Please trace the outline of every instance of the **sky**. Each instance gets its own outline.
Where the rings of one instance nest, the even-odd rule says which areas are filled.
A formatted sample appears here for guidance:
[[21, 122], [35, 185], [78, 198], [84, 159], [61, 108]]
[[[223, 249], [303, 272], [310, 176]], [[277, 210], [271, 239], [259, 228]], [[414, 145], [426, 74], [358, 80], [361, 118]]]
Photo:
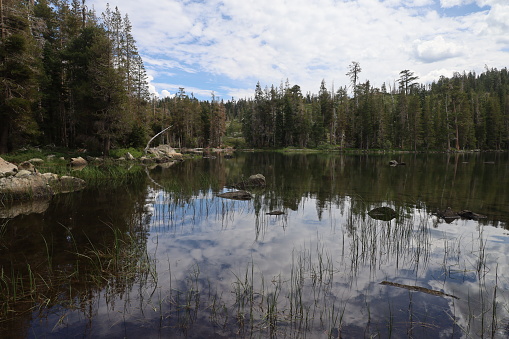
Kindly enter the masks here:
[[303, 93], [317, 94], [323, 79], [329, 90], [350, 85], [350, 79], [346, 74], [353, 61], [358, 62], [361, 68], [359, 82], [369, 81], [373, 87], [393, 86], [402, 70], [409, 70], [419, 77], [420, 83], [429, 83], [443, 75], [450, 78], [454, 72], [473, 71], [479, 74], [487, 67], [500, 69], [509, 66], [509, 0], [142, 0], [86, 0], [86, 6], [100, 15], [108, 2], [111, 9], [117, 7], [123, 15], [127, 14], [132, 24], [132, 33], [148, 74], [151, 93], [160, 97], [173, 96], [180, 88], [200, 99], [209, 100], [213, 96], [226, 100], [252, 97], [257, 83], [264, 87], [277, 86], [288, 81], [291, 86], [299, 85]]

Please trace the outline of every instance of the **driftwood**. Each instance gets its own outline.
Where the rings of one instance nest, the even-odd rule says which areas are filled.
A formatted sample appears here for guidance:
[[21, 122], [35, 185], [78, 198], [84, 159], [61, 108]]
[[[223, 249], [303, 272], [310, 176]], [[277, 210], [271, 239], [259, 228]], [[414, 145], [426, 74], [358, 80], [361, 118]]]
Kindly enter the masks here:
[[451, 297], [456, 299], [460, 299], [458, 297], [453, 295], [449, 294], [439, 291], [417, 286], [407, 285], [391, 282], [387, 281], [383, 281], [379, 284], [384, 285], [386, 285], [396, 287], [407, 289], [413, 291], [421, 292], [437, 296], [446, 296]]
[[275, 210], [276, 211], [272, 211], [265, 214], [268, 215], [273, 215], [278, 216], [276, 215], [281, 215], [286, 214], [283, 211]]
[[146, 154], [149, 148], [151, 142], [157, 137], [172, 127], [173, 126], [168, 126], [168, 127], [164, 129], [152, 137], [148, 142], [144, 150], [144, 154]]

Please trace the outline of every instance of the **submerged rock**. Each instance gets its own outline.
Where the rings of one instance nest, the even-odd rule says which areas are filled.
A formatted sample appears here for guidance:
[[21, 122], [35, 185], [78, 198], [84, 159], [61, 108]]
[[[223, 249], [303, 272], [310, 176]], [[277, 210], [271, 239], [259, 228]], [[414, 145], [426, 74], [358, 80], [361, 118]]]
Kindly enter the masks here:
[[283, 211], [275, 210], [276, 211], [272, 211], [265, 214], [268, 215], [273, 215], [278, 216], [276, 215], [281, 215], [286, 214]]
[[389, 207], [378, 207], [368, 212], [368, 215], [374, 219], [386, 221], [389, 221], [396, 217], [397, 217], [397, 212], [393, 209]]
[[235, 191], [227, 192], [220, 194], [216, 195], [219, 197], [228, 199], [241, 200], [249, 200], [253, 197], [252, 196], [249, 192], [244, 191], [240, 190], [242, 191]]

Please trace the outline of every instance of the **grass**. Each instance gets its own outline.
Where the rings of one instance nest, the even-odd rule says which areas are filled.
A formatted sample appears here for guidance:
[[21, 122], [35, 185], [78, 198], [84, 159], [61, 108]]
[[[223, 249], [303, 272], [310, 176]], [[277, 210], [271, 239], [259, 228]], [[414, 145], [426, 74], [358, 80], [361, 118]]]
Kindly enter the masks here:
[[69, 228], [63, 226], [63, 230], [69, 234], [70, 249], [68, 251], [68, 261], [64, 264], [56, 262], [56, 251], [50, 239], [43, 239], [46, 249], [45, 255], [33, 259], [12, 257], [8, 262], [3, 261], [0, 273], [0, 319], [13, 319], [29, 312], [44, 312], [53, 306], [59, 304], [71, 309], [84, 307], [78, 301], [87, 299], [89, 295], [105, 288], [116, 292], [148, 278], [149, 274], [154, 268], [144, 253], [144, 234], [135, 235], [123, 232], [110, 225], [106, 225], [106, 230], [110, 230], [104, 234], [105, 244], [95, 244], [87, 236], [84, 243], [79, 244]]

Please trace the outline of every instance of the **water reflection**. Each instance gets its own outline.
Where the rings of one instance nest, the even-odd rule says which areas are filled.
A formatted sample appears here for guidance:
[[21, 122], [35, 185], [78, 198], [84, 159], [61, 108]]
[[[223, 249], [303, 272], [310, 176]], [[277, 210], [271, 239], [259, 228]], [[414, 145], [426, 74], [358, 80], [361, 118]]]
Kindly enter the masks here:
[[[27, 253], [26, 238], [18, 234], [42, 234], [43, 238], [30, 237], [34, 251], [46, 253], [49, 242], [54, 262], [70, 276], [78, 264], [84, 268], [75, 279], [65, 280], [55, 291], [65, 297], [46, 305], [40, 293], [31, 294], [29, 306], [1, 329], [9, 335], [63, 337], [78, 333], [86, 337], [154, 337], [178, 335], [194, 338], [214, 335], [218, 337], [396, 337], [506, 337], [509, 263], [503, 254], [509, 252], [509, 236], [505, 228], [509, 215], [507, 165], [507, 154], [429, 155], [404, 155], [397, 158], [408, 166], [389, 167], [387, 156], [344, 156], [321, 154], [299, 154], [257, 153], [237, 155], [234, 159], [217, 158], [183, 162], [166, 169], [156, 168], [149, 172], [150, 178], [131, 187], [105, 192], [97, 187], [52, 203], [42, 218], [31, 215], [9, 220], [3, 228], [1, 260], [3, 268], [28, 263], [42, 278], [51, 267]], [[248, 201], [228, 200], [217, 197], [227, 186], [255, 173], [264, 173], [268, 187], [252, 192], [254, 198]], [[457, 219], [448, 225], [431, 212], [449, 207], [458, 210], [467, 209], [486, 215], [487, 219], [477, 221]], [[382, 206], [396, 210], [396, 217], [386, 220], [371, 218], [367, 212]], [[111, 267], [113, 255], [105, 249], [116, 246], [121, 238], [123, 265]], [[397, 286], [415, 286], [455, 296], [459, 299], [409, 290]], [[79, 260], [94, 254], [102, 259], [94, 261]], [[284, 211], [283, 215], [268, 215], [273, 210]], [[396, 283], [392, 285], [381, 285], [382, 280]]]

